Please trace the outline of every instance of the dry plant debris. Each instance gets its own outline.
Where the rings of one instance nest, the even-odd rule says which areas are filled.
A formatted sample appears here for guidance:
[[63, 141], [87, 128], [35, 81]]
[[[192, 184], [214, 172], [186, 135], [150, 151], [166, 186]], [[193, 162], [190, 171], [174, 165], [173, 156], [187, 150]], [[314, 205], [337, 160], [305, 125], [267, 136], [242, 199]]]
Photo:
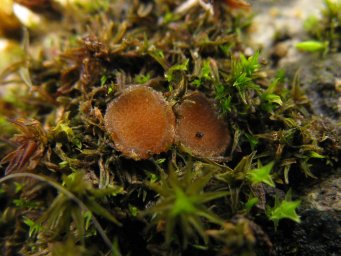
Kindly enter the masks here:
[[230, 132], [228, 126], [223, 120], [219, 119], [216, 111], [215, 111], [213, 103], [202, 93], [198, 92], [193, 92], [188, 95], [180, 105], [177, 110], [179, 118], [178, 119], [176, 129], [176, 140], [187, 148], [191, 150], [193, 155], [205, 157], [213, 157], [222, 155], [226, 150], [230, 143]]
[[110, 134], [115, 144], [116, 148], [126, 156], [136, 160], [149, 158], [152, 155], [166, 151], [173, 142], [174, 136], [175, 117], [170, 106], [164, 98], [162, 94], [150, 88], [144, 86], [127, 88], [122, 94], [111, 102], [107, 109], [105, 117], [105, 123], [106, 129]]

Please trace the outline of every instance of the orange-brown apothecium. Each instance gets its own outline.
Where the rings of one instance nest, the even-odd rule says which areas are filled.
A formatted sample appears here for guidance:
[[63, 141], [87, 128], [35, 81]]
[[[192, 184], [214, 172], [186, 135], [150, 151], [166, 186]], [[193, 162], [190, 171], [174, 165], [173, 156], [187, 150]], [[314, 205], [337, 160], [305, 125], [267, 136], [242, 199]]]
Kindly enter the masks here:
[[221, 156], [226, 150], [230, 143], [230, 132], [227, 124], [223, 120], [219, 119], [213, 103], [202, 93], [197, 92], [192, 92], [184, 98], [184, 101], [178, 106], [177, 111], [178, 118], [176, 128], [176, 141], [180, 143], [191, 151], [193, 155], [203, 157], [214, 157]]
[[167, 151], [174, 141], [174, 137], [175, 117], [171, 107], [165, 99], [162, 94], [148, 87], [142, 86], [135, 86], [124, 90], [121, 95], [116, 98], [108, 105], [105, 116], [105, 125], [106, 129], [110, 134], [114, 142], [116, 148], [126, 156], [137, 160], [142, 159], [146, 159], [152, 155]]

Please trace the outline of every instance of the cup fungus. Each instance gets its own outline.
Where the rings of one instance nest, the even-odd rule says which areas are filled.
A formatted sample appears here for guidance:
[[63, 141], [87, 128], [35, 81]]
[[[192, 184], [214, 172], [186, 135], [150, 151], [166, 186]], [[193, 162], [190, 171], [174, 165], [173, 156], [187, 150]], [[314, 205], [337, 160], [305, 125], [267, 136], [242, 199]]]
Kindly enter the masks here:
[[192, 92], [184, 98], [184, 100], [177, 108], [177, 112], [178, 118], [176, 128], [176, 141], [190, 150], [193, 155], [201, 157], [217, 157], [222, 155], [226, 150], [230, 143], [230, 132], [227, 124], [222, 120], [218, 118], [218, 115], [214, 108], [213, 104], [203, 93], [197, 92]]
[[132, 87], [125, 90], [115, 99], [108, 105], [105, 116], [105, 125], [106, 129], [110, 134], [114, 142], [116, 148], [126, 156], [136, 160], [145, 159], [154, 154], [158, 154], [167, 150], [174, 141], [174, 137], [175, 117], [171, 107], [160, 93], [148, 87], [142, 86], [137, 87]]

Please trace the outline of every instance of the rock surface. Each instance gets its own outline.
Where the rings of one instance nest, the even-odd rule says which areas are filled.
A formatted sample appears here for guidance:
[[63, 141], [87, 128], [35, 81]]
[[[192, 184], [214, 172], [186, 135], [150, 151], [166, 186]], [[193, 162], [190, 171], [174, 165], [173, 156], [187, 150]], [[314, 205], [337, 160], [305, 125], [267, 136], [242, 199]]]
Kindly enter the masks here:
[[[303, 26], [304, 21], [309, 15], [319, 16], [323, 4], [322, 0], [312, 1], [308, 0], [286, 1], [252, 1], [256, 14], [251, 30], [250, 43], [256, 47], [260, 47], [265, 58], [271, 59], [273, 66], [285, 70], [290, 82], [299, 71], [301, 88], [306, 91], [313, 113], [324, 117], [334, 123], [335, 127], [341, 132], [339, 124], [341, 120], [341, 53], [330, 54], [324, 57], [318, 54], [301, 53], [295, 48], [295, 44], [307, 38]], [[300, 208], [301, 224], [283, 221], [276, 232], [271, 238], [274, 245], [275, 254], [282, 256], [293, 255], [308, 256], [312, 255], [327, 256], [341, 255], [341, 170], [331, 166], [326, 173], [315, 181], [315, 185], [310, 186], [311, 182], [302, 185], [303, 189], [296, 195], [303, 202]]]

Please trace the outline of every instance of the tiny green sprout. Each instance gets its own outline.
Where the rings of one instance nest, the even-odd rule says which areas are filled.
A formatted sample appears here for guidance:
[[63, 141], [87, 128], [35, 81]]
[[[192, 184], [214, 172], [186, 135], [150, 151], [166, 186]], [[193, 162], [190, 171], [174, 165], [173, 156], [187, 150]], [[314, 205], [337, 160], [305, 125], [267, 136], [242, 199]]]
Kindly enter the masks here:
[[275, 187], [275, 184], [270, 174], [271, 171], [274, 165], [274, 162], [272, 161], [266, 165], [249, 171], [247, 174], [247, 178], [249, 179], [252, 184], [264, 183], [272, 187]]
[[14, 205], [18, 207], [19, 208], [36, 209], [40, 208], [39, 207], [39, 204], [37, 202], [33, 201], [26, 200], [22, 199], [14, 199], [13, 201]]
[[156, 61], [162, 66], [164, 70], [167, 70], [169, 68], [166, 62], [165, 61], [165, 57], [163, 51], [160, 49], [158, 49], [154, 46], [156, 45], [149, 45], [149, 43], [146, 36], [145, 37], [144, 44], [147, 49], [147, 53]]
[[17, 193], [21, 192], [25, 185], [17, 182], [14, 182], [15, 186], [15, 193]]
[[218, 99], [218, 100], [224, 97], [225, 95], [225, 88], [223, 84], [220, 83], [215, 86], [216, 99]]
[[167, 24], [171, 22], [171, 20], [172, 22], [174, 18], [174, 14], [172, 12], [168, 12], [164, 15], [163, 20], [165, 24]]
[[209, 60], [205, 60], [202, 67], [200, 71], [199, 77], [192, 82], [193, 85], [197, 87], [200, 87], [205, 81], [209, 81], [212, 80], [213, 74], [212, 76], [212, 71], [210, 66], [210, 62]]
[[319, 22], [320, 22], [316, 16], [314, 15], [310, 15], [312, 16], [307, 16], [309, 17], [305, 20], [303, 25], [305, 30], [308, 31], [313, 31], [319, 26]]
[[148, 180], [150, 183], [154, 183], [158, 181], [160, 178], [159, 176], [154, 173], [150, 172], [146, 172], [147, 176], [148, 176]]
[[233, 80], [237, 81], [239, 77], [245, 74], [246, 77], [251, 78], [251, 77], [255, 71], [256, 72], [260, 67], [260, 65], [258, 61], [259, 57], [259, 52], [257, 52], [252, 56], [248, 58], [247, 58], [242, 54], [240, 54], [240, 58], [238, 59], [232, 59], [232, 76]]
[[5, 194], [5, 189], [1, 187], [0, 188], [0, 196], [4, 194]]
[[158, 159], [155, 161], [157, 164], [161, 164], [165, 162], [167, 160], [165, 158], [162, 158]]
[[114, 256], [122, 256], [123, 254], [121, 252], [119, 244], [119, 239], [116, 237], [115, 236], [112, 246], [112, 251], [111, 255]]
[[300, 221], [300, 216], [296, 213], [296, 209], [298, 208], [300, 204], [300, 200], [291, 201], [291, 190], [289, 190], [286, 195], [284, 201], [283, 199], [280, 203], [279, 200], [278, 195], [276, 195], [275, 200], [275, 204], [273, 208], [267, 207], [266, 211], [269, 218], [269, 219], [273, 221], [275, 225], [275, 229], [276, 227], [277, 229], [278, 223], [281, 219], [290, 219], [294, 221], [299, 223]]
[[[15, 129], [14, 129], [12, 124], [8, 121], [8, 119], [2, 116], [0, 116], [0, 130], [2, 134], [10, 134], [8, 135], [15, 133]], [[7, 98], [6, 100], [3, 94], [2, 96], [3, 97], [2, 99], [6, 101], [7, 101]], [[8, 93], [6, 94], [4, 95], [8, 96], [7, 94], [10, 94]], [[16, 101], [14, 98], [13, 101]]]
[[175, 77], [174, 76], [175, 71], [187, 71], [188, 67], [189, 59], [186, 59], [183, 63], [179, 64], [177, 64], [169, 68], [165, 74], [165, 78], [166, 78], [168, 82], [170, 82], [174, 81]]
[[271, 213], [270, 219], [273, 220], [279, 220], [284, 218], [288, 218], [294, 221], [299, 222], [300, 222], [300, 218], [297, 214], [295, 210], [300, 205], [300, 201], [289, 201], [283, 200], [278, 207], [274, 208]]
[[85, 227], [84, 225], [85, 230], [88, 230], [92, 222], [92, 218], [93, 218], [91, 211], [84, 211], [83, 214], [84, 221]]
[[339, 17], [340, 20], [341, 18], [341, 14], [340, 16], [341, 8], [341, 1], [339, 0], [324, 0], [324, 3], [326, 7], [326, 11], [328, 11], [330, 15], [330, 16], [335, 17]]
[[148, 73], [149, 74], [139, 74], [135, 76], [134, 81], [139, 84], [143, 84], [149, 81], [151, 77], [152, 76]]
[[160, 58], [164, 58], [164, 54], [162, 50], [159, 49], [154, 51], [155, 55], [159, 57]]
[[196, 210], [195, 206], [194, 205], [194, 200], [190, 197], [187, 196], [181, 189], [177, 188], [175, 188], [175, 201], [170, 213], [171, 217], [175, 217], [182, 214], [190, 214], [195, 212]]
[[101, 80], [100, 78], [101, 86], [102, 88], [106, 83], [108, 79], [109, 78], [105, 75], [102, 75]]
[[22, 199], [14, 199], [13, 202], [14, 205], [18, 207], [24, 207], [25, 205], [25, 201]]
[[318, 41], [314, 41], [312, 40], [310, 41], [305, 41], [298, 43], [295, 45], [298, 50], [308, 52], [321, 52], [325, 53], [328, 49], [328, 47], [329, 43], [326, 41], [322, 42]]
[[33, 86], [33, 82], [32, 82], [29, 69], [26, 67], [24, 66], [20, 68], [19, 71], [20, 76], [24, 83], [30, 88], [34, 87]]
[[228, 98], [224, 98], [220, 101], [221, 105], [222, 113], [224, 114], [231, 111], [231, 103], [232, 97], [230, 96], [226, 97]]
[[281, 96], [275, 95], [277, 94], [266, 93], [262, 95], [262, 98], [266, 101], [270, 103], [275, 103], [279, 105], [282, 105], [283, 103], [280, 97]]
[[177, 15], [173, 12], [167, 11], [163, 18], [163, 24], [168, 24], [175, 21], [179, 20], [181, 16]]
[[75, 137], [71, 140], [72, 144], [74, 144], [78, 149], [82, 149], [82, 143], [80, 139], [76, 137]]
[[249, 211], [258, 203], [259, 199], [257, 197], [253, 197], [249, 199], [248, 200], [245, 204], [245, 208], [247, 212], [251, 212]]
[[76, 1], [76, 5], [80, 7], [86, 11], [86, 12], [90, 12], [90, 13], [98, 11], [104, 11], [108, 10], [108, 9], [110, 5], [110, 1], [108, 0], [104, 0], [98, 1], [100, 0], [96, 0], [92, 1]]
[[129, 211], [131, 215], [135, 217], [138, 216], [138, 212], [139, 212], [138, 208], [134, 206], [129, 204]]
[[69, 166], [69, 162], [67, 161], [61, 161], [63, 162], [59, 162], [58, 165], [61, 169], [67, 168]]
[[65, 119], [60, 121], [53, 130], [53, 131], [56, 135], [58, 134], [65, 133], [65, 134], [67, 137], [68, 141], [69, 141], [79, 149], [83, 148], [82, 147], [82, 143], [80, 139], [75, 134], [72, 128], [69, 126], [70, 122], [68, 119], [69, 112], [68, 114], [67, 112]]
[[220, 83], [215, 85], [215, 94], [216, 94], [215, 98], [217, 101], [219, 105], [220, 111], [223, 114], [225, 114], [231, 111], [231, 103], [232, 97], [229, 95], [227, 95], [225, 86], [222, 84]]
[[30, 219], [26, 217], [24, 217], [24, 221], [23, 221], [29, 228], [29, 237], [30, 237], [34, 236], [38, 234], [38, 232], [42, 230], [42, 228], [41, 224], [37, 223]]
[[232, 43], [228, 44], [220, 45], [219, 48], [224, 54], [226, 56], [232, 55], [231, 54], [231, 50], [233, 46], [234, 48], [234, 43]]
[[252, 135], [252, 134], [245, 133], [245, 137], [246, 137], [250, 145], [252, 151], [254, 151], [254, 150], [259, 143], [259, 141], [257, 137]]
[[113, 83], [112, 82], [108, 88], [108, 94], [110, 94], [115, 91], [115, 84]]
[[68, 42], [70, 47], [76, 47], [77, 45], [78, 39], [77, 35], [71, 35], [69, 38]]
[[209, 247], [207, 246], [196, 244], [191, 245], [194, 247], [192, 248], [195, 248], [201, 251], [205, 251], [209, 250]]
[[327, 157], [325, 156], [320, 154], [314, 151], [310, 151], [309, 154], [310, 157], [312, 158], [323, 159]]
[[232, 71], [230, 79], [232, 84], [238, 91], [240, 97], [244, 103], [244, 104], [248, 104], [246, 98], [246, 91], [251, 89], [257, 91], [261, 90], [259, 86], [253, 82], [253, 76], [256, 71], [261, 67], [258, 61], [259, 57], [259, 52], [256, 52], [253, 56], [247, 58], [242, 54], [240, 54], [240, 59], [232, 58], [231, 67], [231, 71]]
[[270, 113], [274, 111], [277, 107], [278, 106], [282, 106], [283, 103], [280, 96], [272, 93], [264, 93], [261, 95], [261, 99], [262, 99], [264, 103], [262, 104], [262, 108], [266, 111]]

